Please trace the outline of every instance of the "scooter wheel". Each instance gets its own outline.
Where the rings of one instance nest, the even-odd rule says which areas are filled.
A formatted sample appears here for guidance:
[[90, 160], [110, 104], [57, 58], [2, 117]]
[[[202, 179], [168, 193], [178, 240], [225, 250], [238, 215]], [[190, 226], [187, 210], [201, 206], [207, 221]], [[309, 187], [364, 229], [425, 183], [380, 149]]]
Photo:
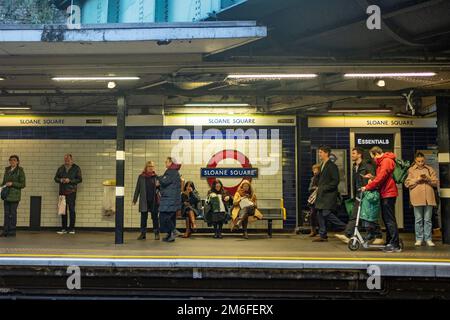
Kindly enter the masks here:
[[349, 250], [354, 251], [355, 251], [359, 250], [360, 246], [360, 242], [357, 240], [352, 238], [348, 244], [348, 246]]

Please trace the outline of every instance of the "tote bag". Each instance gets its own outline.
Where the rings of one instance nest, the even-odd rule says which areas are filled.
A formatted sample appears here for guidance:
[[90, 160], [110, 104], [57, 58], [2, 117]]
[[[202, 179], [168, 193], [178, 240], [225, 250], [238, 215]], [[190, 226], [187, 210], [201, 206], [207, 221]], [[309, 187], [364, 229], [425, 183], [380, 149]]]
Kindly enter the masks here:
[[65, 195], [60, 195], [58, 199], [58, 203], [57, 207], [58, 211], [58, 215], [65, 215], [66, 213], [66, 199]]

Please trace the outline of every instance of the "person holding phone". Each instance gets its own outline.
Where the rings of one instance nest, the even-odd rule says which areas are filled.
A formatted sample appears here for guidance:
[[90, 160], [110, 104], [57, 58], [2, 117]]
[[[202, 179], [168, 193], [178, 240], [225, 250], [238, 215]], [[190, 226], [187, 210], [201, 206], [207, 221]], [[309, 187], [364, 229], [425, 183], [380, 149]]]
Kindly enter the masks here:
[[[370, 159], [364, 159], [364, 149], [357, 147], [352, 149], [351, 157], [353, 162], [352, 171], [352, 192], [354, 201], [353, 210], [345, 229], [344, 234], [335, 234], [336, 237], [345, 243], [348, 243], [353, 235], [355, 228], [357, 212], [359, 203], [356, 199], [360, 189], [369, 183], [369, 180], [373, 179], [375, 172], [375, 168]], [[368, 232], [367, 237], [369, 241], [373, 241], [374, 245], [384, 244], [382, 233], [379, 224], [375, 222], [367, 222], [368, 228]]]
[[432, 167], [426, 165], [424, 154], [418, 151], [415, 156], [415, 160], [413, 164], [409, 169], [407, 178], [405, 181], [405, 185], [409, 190], [411, 203], [414, 209], [415, 223], [415, 245], [420, 246], [425, 242], [427, 246], [434, 247], [435, 245], [432, 241], [432, 219], [433, 207], [437, 205], [434, 189], [438, 184], [438, 179], [436, 173]]

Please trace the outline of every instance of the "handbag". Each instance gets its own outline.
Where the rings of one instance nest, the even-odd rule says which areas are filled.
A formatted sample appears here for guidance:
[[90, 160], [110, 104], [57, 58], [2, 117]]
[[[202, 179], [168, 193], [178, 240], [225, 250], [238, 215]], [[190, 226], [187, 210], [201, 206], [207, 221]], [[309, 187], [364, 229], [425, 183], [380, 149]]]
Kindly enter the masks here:
[[3, 186], [1, 189], [1, 199], [5, 201], [6, 200], [10, 190], [10, 188], [6, 186]]
[[313, 206], [315, 202], [317, 197], [317, 193], [318, 189], [315, 189], [311, 194], [308, 199], [307, 201], [309, 205]]
[[58, 199], [58, 203], [57, 207], [58, 211], [58, 215], [65, 215], [66, 213], [66, 196], [64, 195], [59, 195]]

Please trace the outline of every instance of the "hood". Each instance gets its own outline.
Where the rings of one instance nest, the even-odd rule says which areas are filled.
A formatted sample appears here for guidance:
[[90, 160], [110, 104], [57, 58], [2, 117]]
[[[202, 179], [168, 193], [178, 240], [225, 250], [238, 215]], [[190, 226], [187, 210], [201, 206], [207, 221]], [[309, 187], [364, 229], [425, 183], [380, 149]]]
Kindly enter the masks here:
[[388, 158], [395, 161], [396, 157], [396, 155], [394, 153], [390, 152], [385, 152], [381, 157], [376, 159], [377, 164], [382, 163], [380, 162], [386, 158]]
[[176, 163], [172, 163], [172, 165], [167, 169], [172, 170], [180, 170], [181, 166], [181, 164]]

